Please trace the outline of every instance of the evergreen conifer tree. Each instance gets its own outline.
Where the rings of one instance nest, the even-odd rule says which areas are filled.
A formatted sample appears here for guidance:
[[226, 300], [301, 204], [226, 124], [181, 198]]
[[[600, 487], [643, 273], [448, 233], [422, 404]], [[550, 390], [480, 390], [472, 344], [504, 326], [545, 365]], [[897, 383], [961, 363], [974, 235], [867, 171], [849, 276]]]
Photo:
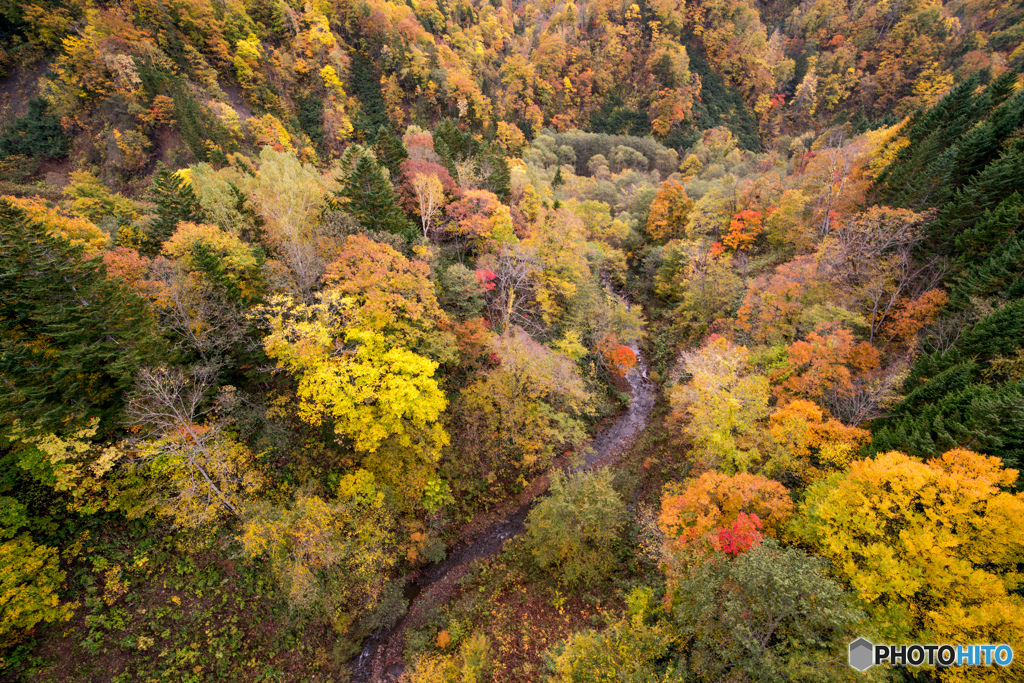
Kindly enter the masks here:
[[340, 193], [342, 208], [354, 217], [365, 230], [390, 232], [411, 238], [415, 233], [413, 226], [398, 206], [395, 193], [391, 184], [385, 176], [381, 166], [369, 155], [363, 155], [348, 176]]
[[23, 210], [0, 200], [0, 417], [0, 432], [9, 426], [13, 418], [39, 429], [61, 430], [87, 416], [100, 416], [103, 429], [113, 427], [113, 417], [121, 407], [121, 394], [130, 386], [135, 370], [145, 362], [154, 362], [163, 356], [163, 344], [155, 331], [157, 327], [143, 299], [106, 275], [101, 259], [82, 260], [82, 248], [48, 235], [44, 227], [29, 220]]
[[402, 141], [389, 126], [381, 126], [378, 131], [377, 140], [374, 149], [375, 154], [380, 163], [388, 169], [393, 184], [397, 183], [401, 177], [401, 164], [409, 157]]
[[157, 254], [161, 246], [174, 232], [179, 222], [204, 222], [205, 213], [189, 183], [178, 174], [160, 164], [150, 189], [150, 197], [157, 207], [156, 216], [147, 227], [147, 241], [146, 250], [151, 254]]

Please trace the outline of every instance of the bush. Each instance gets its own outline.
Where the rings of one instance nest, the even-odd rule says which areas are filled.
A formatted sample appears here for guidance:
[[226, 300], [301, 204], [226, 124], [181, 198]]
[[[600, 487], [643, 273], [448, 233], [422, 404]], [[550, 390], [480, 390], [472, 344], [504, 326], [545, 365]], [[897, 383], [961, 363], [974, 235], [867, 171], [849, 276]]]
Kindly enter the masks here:
[[625, 520], [625, 507], [620, 496], [611, 486], [612, 476], [608, 470], [597, 472], [580, 473], [567, 476], [558, 471], [553, 475], [549, 496], [541, 501], [530, 513], [527, 523], [527, 541], [531, 552], [541, 568], [559, 572], [561, 580], [570, 586], [582, 581], [588, 584], [608, 573], [614, 566], [613, 547]]

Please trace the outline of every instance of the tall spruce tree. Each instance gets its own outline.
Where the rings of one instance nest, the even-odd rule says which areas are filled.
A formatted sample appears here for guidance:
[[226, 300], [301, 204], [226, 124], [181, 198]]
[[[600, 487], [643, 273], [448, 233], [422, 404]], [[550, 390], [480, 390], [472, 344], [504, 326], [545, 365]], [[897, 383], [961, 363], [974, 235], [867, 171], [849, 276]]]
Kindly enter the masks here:
[[389, 232], [412, 238], [416, 233], [415, 228], [398, 206], [396, 195], [382, 168], [371, 155], [367, 154], [360, 157], [353, 170], [346, 178], [339, 197], [343, 209], [354, 217], [364, 230]]
[[408, 153], [402, 141], [389, 126], [381, 126], [378, 131], [377, 139], [374, 149], [375, 156], [388, 170], [393, 184], [400, 182], [401, 175], [401, 165], [408, 157]]
[[190, 184], [178, 174], [168, 169], [160, 163], [150, 189], [150, 197], [157, 207], [156, 217], [147, 225], [147, 238], [146, 251], [152, 254], [158, 253], [162, 245], [174, 232], [179, 222], [204, 222], [205, 213]]
[[122, 402], [121, 395], [130, 385], [136, 370], [142, 363], [157, 362], [164, 355], [164, 346], [156, 331], [156, 323], [142, 298], [107, 276], [101, 258], [83, 260], [82, 248], [48, 235], [44, 227], [30, 220], [22, 209], [0, 200], [0, 433], [10, 426], [13, 420], [41, 429], [61, 430], [85, 417], [100, 416], [102, 428], [111, 429]]

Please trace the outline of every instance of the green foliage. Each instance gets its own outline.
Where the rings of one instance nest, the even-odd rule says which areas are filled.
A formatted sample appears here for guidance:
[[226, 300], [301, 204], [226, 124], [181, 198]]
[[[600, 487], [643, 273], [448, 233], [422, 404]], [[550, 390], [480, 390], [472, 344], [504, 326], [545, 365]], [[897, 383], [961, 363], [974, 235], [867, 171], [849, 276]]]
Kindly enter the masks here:
[[119, 411], [121, 398], [139, 365], [159, 359], [163, 355], [152, 317], [140, 297], [106, 276], [104, 266], [97, 260], [82, 260], [82, 249], [48, 235], [43, 227], [28, 220], [24, 212], [7, 202], [0, 202], [0, 377], [0, 424], [5, 431], [14, 419], [43, 430], [63, 430], [91, 415], [101, 416], [101, 433], [110, 430]]
[[390, 125], [387, 114], [386, 105], [381, 90], [379, 77], [376, 73], [370, 58], [361, 51], [354, 51], [352, 55], [351, 68], [351, 84], [354, 92], [363, 106], [354, 124], [355, 128], [367, 141], [375, 141], [381, 127]]
[[61, 125], [59, 117], [50, 111], [48, 103], [39, 97], [28, 102], [28, 113], [9, 124], [0, 140], [0, 156], [21, 155], [48, 158], [61, 158], [68, 154], [70, 142]]
[[924, 356], [915, 364], [905, 385], [906, 397], [892, 409], [887, 417], [873, 424], [874, 436], [868, 452], [876, 453], [892, 450], [904, 450], [912, 455], [934, 457], [955, 447], [970, 448], [1003, 458], [1009, 467], [1018, 467], [1024, 463], [1024, 385], [1019, 377], [1007, 377], [991, 370], [993, 363], [1014, 357], [1024, 344], [1024, 299], [1015, 299], [982, 319], [963, 332], [954, 347]]
[[390, 126], [380, 126], [374, 148], [376, 157], [389, 171], [393, 184], [401, 178], [401, 165], [409, 156], [400, 137], [396, 135]]
[[[829, 577], [827, 563], [798, 549], [781, 547], [774, 539], [766, 538], [761, 545], [731, 560], [721, 557], [693, 567], [672, 586], [671, 613], [689, 660], [689, 667], [698, 680], [720, 680], [731, 672], [741, 672], [750, 681], [822, 681], [824, 661], [843, 655], [854, 626], [862, 616], [842, 587]], [[835, 678], [825, 674], [832, 681], [840, 678], [846, 671], [835, 666]]]
[[416, 234], [415, 228], [398, 206], [396, 193], [377, 161], [369, 153], [360, 157], [352, 171], [345, 179], [344, 184], [338, 195], [344, 210], [353, 216], [364, 230], [389, 232], [411, 238]]
[[570, 475], [557, 472], [551, 478], [550, 495], [540, 501], [530, 513], [527, 522], [527, 542], [539, 566], [553, 572], [562, 581], [571, 587], [582, 581], [589, 585], [599, 580], [615, 567], [615, 548], [625, 517], [625, 505], [612, 486], [612, 475], [607, 469], [596, 472], [586, 472]]
[[156, 205], [156, 217], [146, 226], [149, 239], [148, 250], [152, 253], [158, 252], [163, 243], [172, 235], [180, 222], [192, 222], [197, 223], [205, 221], [205, 214], [189, 182], [179, 173], [170, 171], [160, 163], [150, 188], [150, 198]]
[[484, 308], [483, 289], [474, 272], [459, 262], [449, 267], [440, 274], [439, 281], [441, 292], [439, 298], [439, 302], [444, 309], [455, 318], [461, 320], [467, 320], [479, 318], [483, 314]]
[[690, 679], [678, 652], [678, 637], [670, 624], [663, 621], [650, 625], [641, 620], [622, 620], [611, 624], [602, 631], [587, 630], [576, 633], [553, 651], [552, 666], [554, 673], [552, 680], [558, 683], [604, 683], [612, 680], [624, 683], [681, 683]]

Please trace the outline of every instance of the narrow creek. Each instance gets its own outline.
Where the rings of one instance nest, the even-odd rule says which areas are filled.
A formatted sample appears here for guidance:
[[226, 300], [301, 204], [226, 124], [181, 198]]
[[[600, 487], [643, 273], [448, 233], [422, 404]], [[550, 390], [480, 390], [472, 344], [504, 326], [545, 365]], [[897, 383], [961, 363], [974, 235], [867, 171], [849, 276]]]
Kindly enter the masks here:
[[[404, 595], [409, 604], [405, 615], [393, 626], [374, 633], [366, 642], [360, 655], [351, 661], [351, 683], [385, 683], [398, 680], [404, 670], [403, 654], [406, 624], [410, 618], [445, 602], [454, 590], [456, 581], [474, 560], [494, 556], [500, 551], [505, 541], [525, 531], [525, 521], [536, 497], [525, 502], [516, 510], [491, 524], [474, 542], [456, 544], [446, 559], [426, 566], [405, 587]], [[648, 378], [646, 359], [638, 345], [633, 343], [630, 347], [636, 354], [638, 360], [626, 377], [630, 390], [631, 399], [629, 409], [614, 422], [596, 434], [585, 451], [582, 461], [573, 471], [578, 471], [611, 465], [629, 448], [647, 425], [656, 400], [655, 388]], [[613, 296], [620, 298], [605, 280], [606, 287]]]

